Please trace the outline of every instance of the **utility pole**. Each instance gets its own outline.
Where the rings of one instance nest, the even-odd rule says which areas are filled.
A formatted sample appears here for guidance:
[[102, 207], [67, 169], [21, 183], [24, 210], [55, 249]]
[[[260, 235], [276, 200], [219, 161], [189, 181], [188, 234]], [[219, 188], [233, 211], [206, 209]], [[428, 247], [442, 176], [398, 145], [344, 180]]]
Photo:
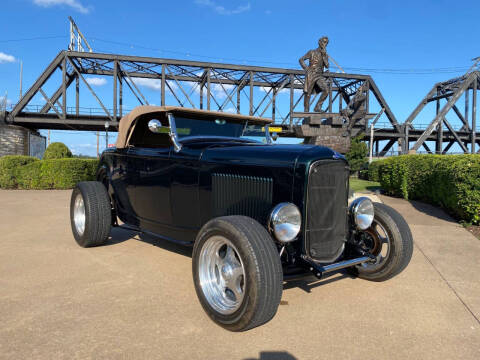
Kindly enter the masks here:
[[23, 61], [20, 61], [20, 86], [19, 95], [20, 93], [19, 101], [22, 98], [23, 94], [22, 88], [23, 82]]
[[51, 142], [50, 133], [50, 128], [48, 131], [48, 144], [49, 146]]

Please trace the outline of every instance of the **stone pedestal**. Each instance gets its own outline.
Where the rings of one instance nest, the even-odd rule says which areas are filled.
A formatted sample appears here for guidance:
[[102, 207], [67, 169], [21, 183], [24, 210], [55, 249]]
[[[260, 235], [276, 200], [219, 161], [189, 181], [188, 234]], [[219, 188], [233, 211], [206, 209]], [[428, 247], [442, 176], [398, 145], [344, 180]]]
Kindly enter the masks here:
[[353, 129], [350, 135], [344, 136], [347, 130], [347, 126], [344, 122], [340, 114], [313, 114], [303, 119], [303, 124], [295, 127], [296, 137], [305, 137], [305, 144], [311, 144], [325, 146], [330, 148], [342, 154], [344, 154], [349, 151], [351, 144], [351, 136], [355, 137], [361, 132], [357, 129]]

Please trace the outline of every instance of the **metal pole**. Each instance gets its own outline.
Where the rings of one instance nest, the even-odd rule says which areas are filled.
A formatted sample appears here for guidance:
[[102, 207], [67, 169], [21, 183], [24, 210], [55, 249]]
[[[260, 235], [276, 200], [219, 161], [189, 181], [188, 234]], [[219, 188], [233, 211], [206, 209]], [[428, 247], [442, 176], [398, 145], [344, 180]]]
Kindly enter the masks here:
[[51, 140], [50, 133], [50, 128], [48, 131], [48, 144], [49, 146], [51, 142], [50, 138]]
[[66, 111], [67, 113], [66, 104], [66, 59], [66, 55], [65, 55], [62, 62], [62, 105], [63, 119], [66, 119]]
[[123, 115], [123, 79], [121, 73], [119, 73], [119, 79], [118, 77], [119, 87], [119, 117], [121, 118]]
[[105, 148], [108, 149], [108, 126], [106, 129], [106, 135]]
[[250, 104], [249, 115], [253, 115], [253, 71], [250, 71], [250, 77], [249, 82], [250, 90], [249, 95], [249, 100]]
[[478, 78], [476, 78], [473, 83], [472, 104], [472, 126], [471, 147], [471, 153], [473, 154], [477, 152], [475, 150], [476, 146], [476, 112], [477, 94]]
[[165, 64], [162, 64], [161, 81], [161, 106], [165, 106], [165, 81], [166, 83], [165, 74]]
[[294, 75], [292, 74], [290, 74], [290, 115], [290, 126], [294, 125], [293, 124], [293, 120], [294, 104]]
[[99, 134], [98, 130], [96, 134], [97, 138], [97, 158], [99, 158]]
[[23, 61], [20, 61], [20, 88], [19, 92], [20, 96], [19, 99], [21, 99], [23, 95], [22, 87], [23, 83]]
[[370, 128], [370, 139], [369, 143], [370, 147], [369, 152], [369, 163], [371, 163], [373, 159], [373, 144], [374, 128], [372, 125]]
[[[442, 145], [443, 135], [442, 131], [443, 127], [443, 120], [442, 118], [439, 122], [437, 129], [437, 134], [436, 149], [435, 153], [437, 154], [441, 154], [443, 146]], [[438, 98], [436, 101], [436, 113], [437, 117], [440, 111], [440, 101]], [[437, 97], [439, 94], [439, 92], [437, 88]]]
[[272, 105], [272, 114], [271, 116], [274, 123], [275, 121], [275, 112], [276, 100], [275, 102], [276, 98], [276, 88], [273, 88], [273, 92]]
[[211, 84], [210, 73], [210, 69], [207, 69], [207, 110], [210, 110], [211, 102]]
[[235, 110], [237, 110], [237, 114], [240, 114], [240, 102], [241, 94], [241, 90], [240, 86], [237, 86], [237, 90], [236, 93], [237, 91], [236, 97], [237, 107], [236, 105], [237, 109]]
[[465, 92], [465, 114], [464, 118], [466, 123], [468, 124], [469, 114], [469, 97], [470, 91], [468, 88]]
[[113, 115], [114, 121], [117, 121], [117, 85], [118, 67], [118, 63], [116, 60], [114, 63], [114, 73], [113, 78], [114, 76], [113, 83]]
[[79, 114], [79, 88], [80, 84], [79, 83], [79, 79], [78, 75], [75, 77], [76, 81], [76, 115], [78, 118]]

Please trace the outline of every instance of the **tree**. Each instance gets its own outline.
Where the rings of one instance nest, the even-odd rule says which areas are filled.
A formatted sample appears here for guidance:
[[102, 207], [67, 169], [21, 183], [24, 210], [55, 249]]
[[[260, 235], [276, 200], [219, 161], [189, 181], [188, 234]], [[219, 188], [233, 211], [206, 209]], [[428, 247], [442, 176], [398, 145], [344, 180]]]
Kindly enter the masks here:
[[357, 137], [353, 138], [352, 137], [350, 150], [345, 155], [349, 163], [350, 167], [352, 173], [356, 173], [360, 170], [367, 160], [367, 156], [368, 150], [367, 145], [363, 142], [361, 137]]
[[45, 160], [49, 159], [70, 158], [72, 157], [72, 154], [68, 147], [63, 143], [59, 142], [54, 142], [49, 145], [45, 151], [43, 158]]

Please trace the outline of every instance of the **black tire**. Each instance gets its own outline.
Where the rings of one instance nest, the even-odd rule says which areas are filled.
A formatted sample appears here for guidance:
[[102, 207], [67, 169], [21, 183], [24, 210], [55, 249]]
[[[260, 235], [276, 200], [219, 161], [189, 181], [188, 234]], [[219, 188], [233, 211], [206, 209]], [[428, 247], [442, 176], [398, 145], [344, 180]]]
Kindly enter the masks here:
[[[244, 331], [261, 325], [271, 320], [276, 313], [281, 299], [283, 287], [283, 273], [278, 250], [267, 230], [254, 219], [244, 216], [227, 216], [213, 219], [203, 226], [197, 236], [192, 255], [192, 266], [194, 283], [197, 295], [203, 308], [212, 320], [226, 329], [232, 331]], [[243, 265], [245, 272], [245, 280], [243, 300], [236, 311], [230, 314], [223, 314], [215, 309], [209, 302], [206, 297], [200, 281], [199, 268], [202, 249], [206, 242], [214, 236], [220, 236], [225, 238], [233, 244]]]
[[383, 227], [390, 239], [390, 250], [388, 255], [380, 264], [373, 266], [366, 266], [358, 265], [351, 269], [352, 273], [363, 279], [380, 282], [388, 280], [397, 275], [404, 270], [409, 263], [411, 259], [413, 251], [413, 238], [409, 226], [401, 215], [395, 210], [390, 207], [380, 203], [374, 203], [375, 214], [374, 217], [374, 223], [376, 222]]
[[[77, 243], [82, 247], [90, 247], [102, 245], [106, 242], [110, 233], [112, 219], [110, 199], [105, 186], [100, 182], [94, 181], [78, 182], [72, 193], [70, 207], [70, 215], [72, 232]], [[83, 199], [84, 209], [84, 230], [76, 226], [74, 216], [76, 199]]]

